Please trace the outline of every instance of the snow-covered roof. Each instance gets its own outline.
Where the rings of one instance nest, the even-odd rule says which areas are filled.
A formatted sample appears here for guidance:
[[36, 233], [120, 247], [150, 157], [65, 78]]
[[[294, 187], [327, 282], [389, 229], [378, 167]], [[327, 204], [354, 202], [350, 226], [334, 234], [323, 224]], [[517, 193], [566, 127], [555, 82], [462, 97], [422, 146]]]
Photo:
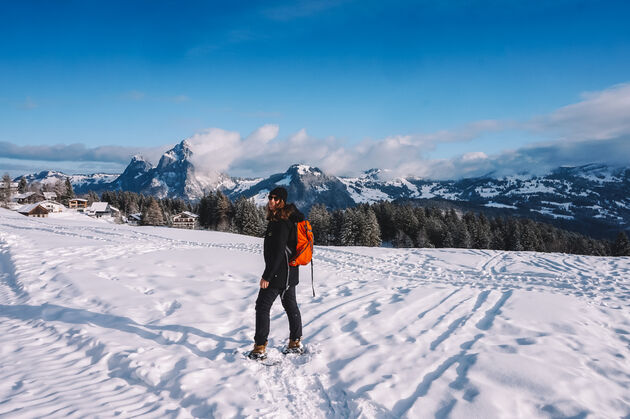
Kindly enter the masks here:
[[87, 199], [79, 198], [73, 198], [68, 201], [78, 201], [85, 202], [89, 201]]
[[93, 202], [91, 206], [87, 209], [90, 211], [99, 212], [107, 212], [108, 210], [108, 205], [110, 205], [106, 202]]
[[[33, 204], [28, 204], [21, 207], [17, 210], [17, 212], [25, 214], [29, 213], [34, 209], [39, 206], [40, 206], [40, 203], [35, 203]], [[41, 207], [45, 209], [43, 206]]]
[[46, 200], [50, 200], [55, 199], [57, 198], [57, 194], [54, 192], [43, 192], [43, 194]]
[[142, 213], [135, 213], [130, 215], [129, 214], [129, 218], [139, 221], [143, 220], [142, 219]]
[[41, 205], [47, 204], [59, 206], [64, 207], [64, 205], [58, 202], [51, 200], [43, 200], [45, 201], [40, 201], [39, 204], [43, 204]]
[[28, 192], [24, 193], [15, 195], [14, 199], [25, 199], [35, 194], [35, 192]]
[[199, 216], [199, 215], [186, 211], [179, 213], [178, 216], [185, 216], [193, 218], [198, 218]]

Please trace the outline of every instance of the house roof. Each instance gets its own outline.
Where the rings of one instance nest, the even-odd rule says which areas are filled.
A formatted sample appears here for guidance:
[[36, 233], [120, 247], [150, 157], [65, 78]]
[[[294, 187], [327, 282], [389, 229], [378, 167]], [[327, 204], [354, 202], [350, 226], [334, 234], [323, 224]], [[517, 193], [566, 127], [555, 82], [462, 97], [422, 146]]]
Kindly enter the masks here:
[[48, 200], [55, 199], [57, 196], [58, 195], [54, 192], [43, 192], [44, 197]]
[[79, 198], [73, 198], [68, 201], [80, 201], [85, 202], [89, 201], [87, 199]]
[[109, 203], [105, 202], [93, 202], [91, 206], [87, 209], [95, 212], [107, 212]]
[[44, 201], [40, 201], [39, 204], [51, 204], [55, 206], [64, 207], [66, 207], [65, 206], [58, 202], [50, 200], [46, 200]]
[[35, 192], [25, 192], [27, 193], [18, 194], [13, 197], [16, 199], [24, 199], [29, 197], [35, 194]]
[[[27, 214], [34, 210], [36, 207], [40, 206], [40, 203], [34, 203], [36, 204], [31, 204], [25, 205], [21, 207], [17, 210], [17, 212], [25, 214]], [[48, 210], [42, 206], [43, 209], [47, 212], [48, 212]]]
[[178, 216], [182, 216], [194, 218], [198, 218], [199, 216], [199, 215], [186, 211], [184, 211], [177, 215]]

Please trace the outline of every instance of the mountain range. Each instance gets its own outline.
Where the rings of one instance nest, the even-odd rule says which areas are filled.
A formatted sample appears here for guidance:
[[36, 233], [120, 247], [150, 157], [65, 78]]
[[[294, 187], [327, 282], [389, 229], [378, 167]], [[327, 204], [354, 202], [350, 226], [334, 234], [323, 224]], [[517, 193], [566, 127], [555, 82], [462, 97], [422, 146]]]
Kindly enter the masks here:
[[27, 181], [48, 183], [69, 177], [77, 194], [89, 191], [123, 190], [163, 197], [180, 198], [195, 201], [210, 191], [220, 190], [233, 200], [242, 197], [252, 198], [260, 205], [265, 204], [268, 192], [278, 185], [288, 188], [290, 199], [306, 212], [315, 204], [323, 204], [330, 209], [348, 208], [363, 203], [372, 203], [384, 200], [428, 205], [453, 206], [462, 210], [483, 211], [492, 215], [508, 215], [523, 216], [599, 237], [610, 237], [620, 230], [628, 230], [630, 226], [630, 168], [594, 164], [577, 167], [560, 167], [543, 176], [525, 174], [497, 177], [490, 175], [474, 178], [442, 181], [417, 178], [391, 178], [386, 170], [372, 169], [355, 178], [328, 175], [317, 168], [304, 165], [293, 165], [285, 172], [272, 175], [267, 178], [247, 179], [232, 177], [228, 174], [197, 169], [193, 163], [194, 148], [186, 139], [163, 154], [156, 167], [139, 156], [135, 156], [121, 175], [65, 175], [59, 172], [46, 171], [26, 176]]

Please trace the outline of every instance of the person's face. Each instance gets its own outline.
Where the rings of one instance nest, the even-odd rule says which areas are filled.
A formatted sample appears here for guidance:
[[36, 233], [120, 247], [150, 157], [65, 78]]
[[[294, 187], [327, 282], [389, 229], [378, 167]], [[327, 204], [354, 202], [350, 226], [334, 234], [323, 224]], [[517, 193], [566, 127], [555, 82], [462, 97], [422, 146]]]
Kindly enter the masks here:
[[270, 210], [275, 210], [281, 207], [281, 203], [282, 201], [277, 196], [273, 195], [269, 195], [268, 200], [268, 205]]

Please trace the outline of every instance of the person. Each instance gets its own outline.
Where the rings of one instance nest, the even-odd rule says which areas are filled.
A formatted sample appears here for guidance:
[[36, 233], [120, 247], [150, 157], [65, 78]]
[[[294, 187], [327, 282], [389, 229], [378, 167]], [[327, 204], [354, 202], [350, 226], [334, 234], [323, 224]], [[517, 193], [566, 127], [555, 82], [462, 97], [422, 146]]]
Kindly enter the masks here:
[[267, 217], [268, 223], [265, 234], [263, 249], [265, 268], [260, 281], [260, 287], [255, 307], [256, 315], [256, 327], [254, 348], [249, 355], [251, 359], [265, 359], [270, 325], [270, 310], [275, 300], [279, 295], [288, 318], [289, 326], [289, 341], [284, 353], [303, 353], [301, 315], [296, 298], [296, 287], [299, 282], [299, 266], [288, 266], [297, 245], [296, 223], [304, 220], [304, 215], [292, 204], [286, 204], [288, 193], [285, 188], [278, 187], [269, 192], [267, 208]]

